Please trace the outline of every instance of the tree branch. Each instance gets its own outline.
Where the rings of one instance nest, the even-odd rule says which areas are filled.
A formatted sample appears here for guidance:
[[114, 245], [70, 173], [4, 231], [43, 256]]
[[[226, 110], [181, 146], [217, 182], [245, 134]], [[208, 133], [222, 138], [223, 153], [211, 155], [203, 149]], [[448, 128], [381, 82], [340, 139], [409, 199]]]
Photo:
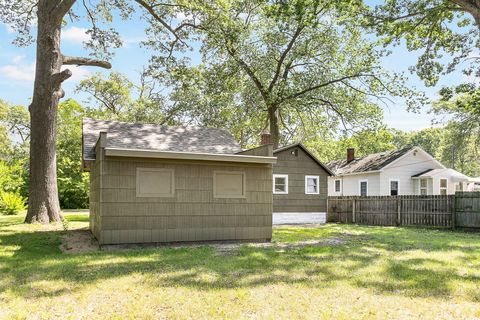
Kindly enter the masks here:
[[293, 47], [295, 43], [296, 40], [301, 33], [305, 26], [301, 25], [302, 26], [298, 26], [294, 34], [288, 44], [286, 48], [281, 55], [279, 60], [277, 66], [274, 76], [270, 83], [268, 87], [268, 92], [271, 92], [274, 86], [280, 75], [281, 69], [284, 61], [290, 51]]
[[296, 93], [290, 95], [284, 98], [281, 102], [287, 101], [288, 100], [297, 98], [311, 91], [313, 91], [320, 88], [325, 87], [329, 85], [337, 83], [342, 82], [345, 80], [356, 78], [364, 76], [371, 76], [373, 75], [363, 74], [355, 74], [357, 75], [346, 76], [336, 79], [323, 83], [307, 88]]
[[[155, 12], [154, 6], [148, 4], [148, 3], [143, 0], [133, 0], [148, 11], [152, 16], [152, 17], [165, 27], [165, 28], [175, 36], [175, 38], [183, 43], [183, 42], [174, 29], [162, 18]], [[156, 6], [159, 4], [155, 5]]]
[[93, 59], [81, 57], [79, 57], [63, 56], [62, 63], [63, 65], [67, 65], [88, 66], [92, 66], [99, 67], [107, 69], [111, 69], [112, 66], [109, 62], [100, 60]]
[[61, 2], [57, 4], [53, 12], [52, 13], [54, 18], [57, 22], [61, 22], [61, 21], [65, 15], [69, 12], [76, 0], [62, 0]]

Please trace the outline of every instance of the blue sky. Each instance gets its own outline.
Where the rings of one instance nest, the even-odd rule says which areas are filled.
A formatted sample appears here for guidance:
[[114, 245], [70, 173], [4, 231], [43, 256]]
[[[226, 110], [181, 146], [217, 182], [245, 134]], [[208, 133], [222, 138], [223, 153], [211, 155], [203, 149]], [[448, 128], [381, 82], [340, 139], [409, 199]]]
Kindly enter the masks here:
[[[0, 24], [0, 98], [10, 103], [28, 105], [32, 94], [35, 56], [34, 45], [24, 48], [15, 47], [10, 43], [16, 35], [5, 25]], [[118, 20], [112, 24], [120, 33], [124, 42], [124, 47], [117, 50], [112, 62], [113, 70], [125, 74], [134, 82], [138, 80], [140, 70], [149, 63], [150, 52], [146, 49], [141, 47], [140, 43], [144, 38], [145, 22], [133, 17], [133, 20], [125, 21]], [[409, 79], [409, 85], [425, 92], [428, 97], [434, 98], [441, 87], [447, 85], [454, 85], [465, 81], [463, 74], [459, 71], [443, 77], [437, 86], [429, 88], [425, 87], [418, 77], [408, 71], [408, 67], [416, 63], [417, 53], [408, 52], [404, 46], [398, 46], [393, 49], [393, 54], [383, 59], [382, 64], [386, 69], [398, 72], [405, 72]], [[384, 106], [384, 116], [386, 124], [391, 127], [408, 131], [424, 129], [431, 126], [432, 116], [427, 113], [428, 105], [419, 114], [407, 112], [403, 99], [394, 99], [394, 103]], [[65, 55], [85, 56], [89, 53], [83, 48], [83, 43], [87, 38], [85, 31], [89, 26], [82, 22], [68, 24], [63, 30], [62, 39], [62, 50]], [[74, 75], [64, 83], [63, 87], [66, 93], [66, 98], [73, 98], [83, 102], [86, 96], [73, 93], [79, 81], [98, 71], [106, 72], [100, 69], [91, 67], [69, 67]], [[192, 52], [192, 59], [198, 60], [197, 54]]]

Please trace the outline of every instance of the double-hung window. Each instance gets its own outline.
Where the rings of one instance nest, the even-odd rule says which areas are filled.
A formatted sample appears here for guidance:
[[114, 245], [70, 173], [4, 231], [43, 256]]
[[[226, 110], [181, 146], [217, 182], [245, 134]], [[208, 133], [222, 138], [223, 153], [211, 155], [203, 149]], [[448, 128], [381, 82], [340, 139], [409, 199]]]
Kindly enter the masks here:
[[440, 195], [447, 195], [448, 180], [445, 178], [441, 178], [440, 181]]
[[427, 195], [428, 180], [426, 179], [420, 179], [420, 195]]
[[399, 194], [399, 180], [390, 180], [390, 195], [393, 196], [398, 196]]
[[312, 176], [309, 175], [305, 176], [305, 194], [319, 194], [319, 176]]
[[335, 190], [335, 192], [341, 192], [341, 180], [337, 179], [336, 181], [335, 179], [335, 186], [334, 184]]
[[273, 177], [273, 193], [276, 194], [288, 194], [288, 175], [282, 174], [274, 174]]
[[368, 180], [362, 180], [359, 182], [360, 196], [365, 197], [363, 196], [368, 196]]

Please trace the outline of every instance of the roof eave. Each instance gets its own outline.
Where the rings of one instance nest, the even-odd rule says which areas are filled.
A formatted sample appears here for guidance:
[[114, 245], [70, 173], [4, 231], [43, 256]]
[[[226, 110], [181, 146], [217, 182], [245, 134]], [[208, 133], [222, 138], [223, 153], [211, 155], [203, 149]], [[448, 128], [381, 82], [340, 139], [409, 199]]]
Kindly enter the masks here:
[[157, 151], [153, 150], [117, 148], [107, 147], [105, 150], [105, 156], [116, 157], [154, 158], [163, 159], [188, 160], [213, 161], [225, 162], [246, 163], [269, 164], [275, 164], [277, 159], [276, 157], [255, 156], [231, 154], [196, 153], [186, 152]]

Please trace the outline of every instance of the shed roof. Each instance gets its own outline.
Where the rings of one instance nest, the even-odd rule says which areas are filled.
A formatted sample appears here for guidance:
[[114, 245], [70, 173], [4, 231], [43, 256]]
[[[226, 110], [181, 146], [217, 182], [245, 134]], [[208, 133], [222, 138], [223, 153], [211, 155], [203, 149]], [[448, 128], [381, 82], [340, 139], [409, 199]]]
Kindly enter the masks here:
[[107, 132], [107, 147], [135, 150], [143, 150], [196, 153], [221, 154], [233, 154], [242, 151], [241, 147], [231, 134], [227, 131], [223, 129], [186, 126], [181, 127], [136, 123], [130, 123], [115, 121], [96, 120], [87, 117], [83, 122], [83, 160], [95, 160], [95, 145], [101, 132]]
[[301, 148], [304, 152], [308, 154], [311, 158], [331, 176], [335, 175], [332, 171], [317, 158], [301, 143], [299, 142], [297, 143], [291, 144], [274, 150], [273, 153], [274, 155], [279, 152], [297, 147]]
[[406, 154], [410, 151], [419, 147], [409, 147], [401, 149], [371, 154], [358, 158], [356, 158], [352, 161], [348, 163], [346, 159], [336, 160], [331, 162], [327, 164], [328, 168], [332, 171], [337, 175], [341, 175], [359, 173], [375, 171], [381, 170], [389, 164], [398, 159]]

